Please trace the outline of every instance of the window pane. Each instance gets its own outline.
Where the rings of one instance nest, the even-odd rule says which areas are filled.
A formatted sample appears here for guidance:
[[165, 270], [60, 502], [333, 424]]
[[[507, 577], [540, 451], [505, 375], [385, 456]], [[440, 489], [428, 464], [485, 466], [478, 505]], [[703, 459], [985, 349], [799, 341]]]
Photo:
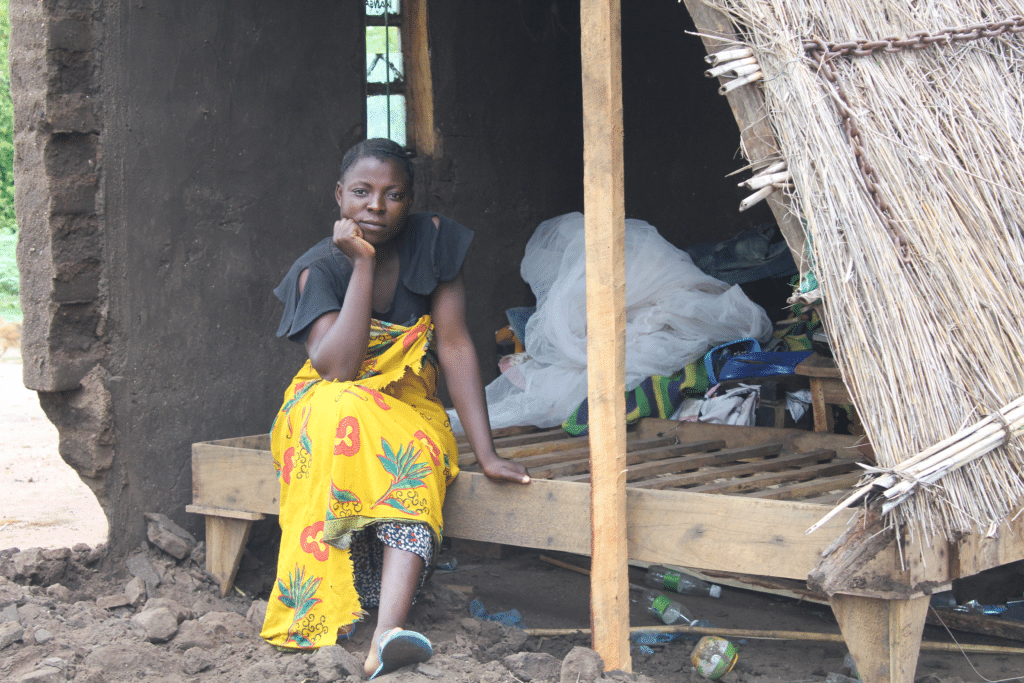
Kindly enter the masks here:
[[371, 16], [381, 16], [386, 12], [390, 14], [396, 14], [400, 13], [400, 0], [366, 0], [366, 15]]
[[403, 146], [406, 146], [406, 113], [404, 95], [397, 94], [395, 95], [372, 95], [367, 97], [367, 138], [388, 138]]
[[404, 75], [403, 57], [401, 51], [400, 32], [398, 27], [371, 26], [366, 28], [366, 46], [367, 82], [374, 83], [394, 82], [403, 80]]

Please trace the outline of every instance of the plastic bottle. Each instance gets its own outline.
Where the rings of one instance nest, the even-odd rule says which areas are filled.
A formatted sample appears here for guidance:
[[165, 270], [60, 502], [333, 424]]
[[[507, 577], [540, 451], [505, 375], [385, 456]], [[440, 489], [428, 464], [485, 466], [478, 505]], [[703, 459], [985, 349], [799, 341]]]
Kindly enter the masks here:
[[643, 604], [649, 612], [666, 624], [672, 624], [681, 620], [687, 624], [692, 623], [692, 619], [684, 612], [685, 608], [678, 602], [654, 590], [646, 590], [643, 594]]
[[683, 594], [706, 596], [719, 598], [721, 594], [721, 587], [682, 573], [674, 571], [660, 565], [651, 565], [646, 576], [646, 583], [650, 586]]

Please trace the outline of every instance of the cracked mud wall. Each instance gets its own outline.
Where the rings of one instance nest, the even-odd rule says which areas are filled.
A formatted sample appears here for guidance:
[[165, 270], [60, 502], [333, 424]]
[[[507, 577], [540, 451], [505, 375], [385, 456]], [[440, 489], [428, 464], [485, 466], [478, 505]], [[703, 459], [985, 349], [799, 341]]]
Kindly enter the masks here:
[[[143, 511], [162, 512], [196, 533], [202, 521], [183, 510], [191, 498], [190, 446], [193, 442], [266, 432], [288, 380], [303, 361], [302, 348], [274, 337], [281, 308], [271, 292], [296, 256], [329, 232], [336, 214], [333, 192], [341, 153], [364, 136], [362, 5], [358, 0], [324, 3], [86, 0], [11, 0], [17, 196], [23, 297], [25, 380], [61, 433], [61, 454], [94, 490], [109, 518], [114, 555], [133, 549], [144, 537]], [[582, 207], [582, 137], [578, 3], [559, 0], [560, 22], [550, 22], [550, 2], [500, 3], [483, 12], [468, 0], [429, 4], [435, 114], [443, 154], [418, 160], [416, 208], [443, 211], [477, 231], [466, 267], [468, 317], [486, 380], [495, 376], [493, 331], [505, 324], [503, 309], [533, 301], [518, 272], [523, 249], [538, 221]], [[692, 217], [723, 214], [734, 203], [733, 190], [679, 182], [729, 165], [738, 137], [723, 99], [698, 105], [690, 85], [657, 88], [627, 71], [627, 168], [630, 214], [649, 219], [670, 238], [723, 238]], [[684, 105], [720, 119], [725, 134], [715, 153], [705, 153], [707, 132], [664, 135], [666, 108]], [[691, 81], [702, 78], [699, 39], [682, 55], [674, 43], [643, 44], [623, 51], [670, 64], [670, 76], [694, 65]], [[660, 25], [681, 11], [673, 3], [624, 18], [624, 35], [644, 36], [646, 24]], [[648, 70], [651, 62], [626, 58], [626, 70]], [[685, 165], [696, 150], [713, 162]], [[685, 206], [697, 194], [700, 206]]]

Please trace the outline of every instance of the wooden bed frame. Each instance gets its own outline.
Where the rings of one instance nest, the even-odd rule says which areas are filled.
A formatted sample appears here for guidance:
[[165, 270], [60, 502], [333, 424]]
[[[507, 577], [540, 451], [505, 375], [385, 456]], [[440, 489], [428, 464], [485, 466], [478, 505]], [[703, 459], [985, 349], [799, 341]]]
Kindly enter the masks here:
[[[805, 533], [858, 478], [856, 438], [801, 430], [729, 426], [644, 419], [627, 436], [627, 542], [629, 559], [716, 571], [806, 580], [826, 550], [845, 530], [855, 511], [846, 512], [809, 537]], [[958, 543], [934, 542], [922, 552], [920, 543], [890, 543], [856, 575], [859, 589], [830, 596], [830, 603], [865, 683], [912, 682], [931, 592], [947, 589], [951, 579], [1024, 558], [1020, 519], [994, 539], [965, 538]], [[591, 554], [591, 524], [587, 442], [555, 429], [495, 438], [500, 454], [528, 464], [535, 481], [527, 488], [492, 483], [476, 470], [472, 452], [460, 455], [463, 471], [449, 489], [444, 511], [445, 536], [585, 555]], [[206, 516], [207, 568], [219, 580], [222, 594], [229, 592], [252, 522], [278, 512], [279, 486], [270, 455], [267, 435], [193, 444], [193, 504], [186, 509]]]

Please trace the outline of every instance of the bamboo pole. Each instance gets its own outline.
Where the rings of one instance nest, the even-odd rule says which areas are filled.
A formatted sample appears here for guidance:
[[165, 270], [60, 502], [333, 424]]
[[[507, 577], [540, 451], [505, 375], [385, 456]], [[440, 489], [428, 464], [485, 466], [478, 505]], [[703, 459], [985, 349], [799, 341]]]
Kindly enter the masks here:
[[625, 340], [624, 193], [622, 123], [621, 37], [621, 8], [618, 0], [584, 0], [581, 4], [581, 30], [584, 142], [584, 195], [586, 258], [588, 391], [591, 432], [591, 541], [592, 545], [591, 616], [593, 649], [601, 655], [608, 669], [630, 670], [628, 558], [625, 534], [626, 523]]
[[[655, 625], [629, 628], [631, 633], [673, 633], [703, 635], [715, 635], [728, 638], [742, 638], [772, 640], [790, 640], [845, 643], [843, 635], [815, 632], [768, 630], [734, 629], [678, 625]], [[998, 646], [922, 641], [921, 650], [945, 652], [959, 652], [979, 654], [1024, 654], [1024, 648], [1005, 646]], [[560, 628], [562, 629], [524, 629], [526, 635], [537, 637], [554, 637], [590, 633], [589, 629], [582, 629]]]

